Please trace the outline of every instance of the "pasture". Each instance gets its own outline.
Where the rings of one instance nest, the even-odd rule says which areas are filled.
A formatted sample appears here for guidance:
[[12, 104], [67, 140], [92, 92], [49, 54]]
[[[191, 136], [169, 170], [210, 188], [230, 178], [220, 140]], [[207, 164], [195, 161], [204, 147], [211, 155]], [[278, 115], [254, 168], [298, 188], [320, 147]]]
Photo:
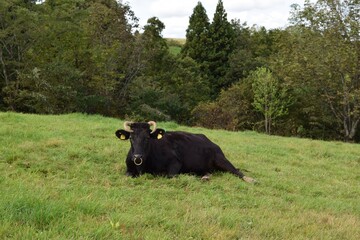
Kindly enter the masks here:
[[185, 127], [172, 123], [158, 123], [158, 127], [168, 130], [181, 130], [205, 134], [222, 148], [229, 160], [246, 174], [258, 180], [259, 184], [254, 185], [246, 183], [228, 173], [215, 173], [207, 183], [195, 176], [183, 175], [171, 179], [146, 175], [133, 179], [125, 176], [125, 158], [130, 142], [119, 141], [113, 133], [124, 123], [117, 119], [76, 114], [54, 116], [8, 113], [2, 112], [0, 118], [0, 239], [230, 239], [360, 239], [360, 145], [337, 142], [327, 142], [304, 139], [269, 136], [252, 132], [232, 132]]
[[174, 55], [176, 56], [176, 55], [180, 54], [182, 46], [185, 44], [186, 40], [187, 39], [175, 38], [167, 38], [166, 40], [169, 47], [169, 52]]

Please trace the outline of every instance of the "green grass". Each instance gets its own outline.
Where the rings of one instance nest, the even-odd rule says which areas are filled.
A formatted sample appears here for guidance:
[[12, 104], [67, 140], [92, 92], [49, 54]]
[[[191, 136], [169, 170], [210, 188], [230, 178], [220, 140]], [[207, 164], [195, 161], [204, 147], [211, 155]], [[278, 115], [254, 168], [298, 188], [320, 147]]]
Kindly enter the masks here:
[[258, 185], [248, 184], [229, 174], [215, 173], [209, 182], [203, 182], [196, 176], [184, 175], [171, 179], [146, 175], [136, 179], [125, 177], [125, 157], [130, 143], [118, 141], [114, 134], [115, 130], [122, 127], [122, 120], [77, 114], [49, 116], [9, 113], [0, 113], [0, 239], [360, 239], [360, 145], [337, 142], [326, 142], [303, 139], [268, 136], [252, 132], [229, 132], [183, 127], [173, 123], [158, 123], [159, 127], [169, 130], [182, 130], [206, 134], [211, 139], [220, 145], [232, 163], [259, 181]]
[[180, 54], [182, 47], [185, 44], [186, 40], [187, 39], [175, 38], [167, 38], [166, 40], [169, 47], [169, 50], [171, 54], [176, 55]]
[[176, 56], [177, 55], [181, 53], [181, 47], [177, 46], [170, 46], [169, 49], [170, 53]]

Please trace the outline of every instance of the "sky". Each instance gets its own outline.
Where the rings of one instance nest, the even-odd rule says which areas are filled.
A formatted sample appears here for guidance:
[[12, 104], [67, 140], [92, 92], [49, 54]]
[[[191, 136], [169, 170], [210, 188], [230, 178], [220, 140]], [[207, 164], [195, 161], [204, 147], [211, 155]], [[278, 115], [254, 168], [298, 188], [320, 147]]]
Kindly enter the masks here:
[[[186, 32], [189, 22], [189, 17], [191, 16], [196, 5], [199, 0], [124, 0], [123, 2], [128, 3], [135, 14], [139, 19], [140, 26], [144, 26], [149, 18], [153, 17], [157, 17], [165, 24], [165, 28], [163, 32], [163, 37], [168, 38], [185, 38]], [[223, 0], [224, 7], [227, 14], [228, 22], [232, 19], [239, 19], [241, 24], [246, 22], [248, 26], [263, 26], [267, 29], [282, 28], [288, 25], [289, 14], [291, 9], [290, 6], [294, 3], [296, 3], [303, 7], [304, 0]], [[218, 0], [204, 0], [200, 1], [206, 10], [210, 23], [213, 18]]]

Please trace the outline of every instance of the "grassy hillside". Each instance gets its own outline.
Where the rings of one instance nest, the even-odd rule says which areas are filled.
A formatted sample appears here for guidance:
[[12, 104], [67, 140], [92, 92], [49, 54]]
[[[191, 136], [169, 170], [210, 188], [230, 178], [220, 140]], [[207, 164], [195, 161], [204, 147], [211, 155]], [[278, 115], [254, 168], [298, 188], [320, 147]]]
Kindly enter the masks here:
[[114, 135], [115, 130], [122, 127], [122, 121], [115, 119], [77, 114], [54, 116], [29, 115], [0, 112], [0, 239], [360, 239], [360, 145], [267, 136], [251, 132], [238, 132], [214, 131], [197, 128], [185, 128], [172, 123], [158, 123], [160, 127], [170, 130], [181, 130], [204, 133], [221, 146], [232, 163], [260, 182], [257, 186], [248, 184], [229, 174], [215, 174], [209, 182], [202, 182], [198, 177], [185, 175], [172, 179], [147, 175], [132, 179], [124, 176], [125, 166], [124, 159], [129, 146], [129, 142], [119, 142]]
[[167, 38], [166, 40], [169, 47], [169, 51], [174, 55], [176, 55], [180, 54], [182, 46], [185, 44], [186, 40], [187, 39], [177, 38]]
[[175, 43], [181, 46], [185, 44], [186, 40], [186, 38], [166, 38], [166, 39], [168, 42], [168, 44], [173, 45], [175, 45], [172, 43]]

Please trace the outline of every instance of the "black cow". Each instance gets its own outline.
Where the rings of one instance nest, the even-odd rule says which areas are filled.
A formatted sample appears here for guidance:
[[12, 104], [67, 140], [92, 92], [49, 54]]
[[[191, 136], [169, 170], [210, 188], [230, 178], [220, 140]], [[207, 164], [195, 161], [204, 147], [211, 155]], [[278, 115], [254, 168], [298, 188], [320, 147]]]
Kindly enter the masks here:
[[147, 123], [124, 122], [124, 130], [117, 130], [115, 134], [119, 139], [124, 140], [130, 139], [131, 146], [126, 159], [127, 170], [126, 175], [136, 177], [144, 173], [148, 173], [156, 175], [166, 175], [170, 177], [183, 173], [192, 173], [204, 176], [203, 179], [208, 179], [211, 172], [218, 171], [229, 172], [239, 177], [247, 182], [255, 182], [255, 180], [246, 176], [232, 165], [226, 158], [219, 146], [210, 141], [204, 134], [195, 134], [177, 131], [165, 133], [165, 130], [156, 128], [156, 124], [153, 120]]

